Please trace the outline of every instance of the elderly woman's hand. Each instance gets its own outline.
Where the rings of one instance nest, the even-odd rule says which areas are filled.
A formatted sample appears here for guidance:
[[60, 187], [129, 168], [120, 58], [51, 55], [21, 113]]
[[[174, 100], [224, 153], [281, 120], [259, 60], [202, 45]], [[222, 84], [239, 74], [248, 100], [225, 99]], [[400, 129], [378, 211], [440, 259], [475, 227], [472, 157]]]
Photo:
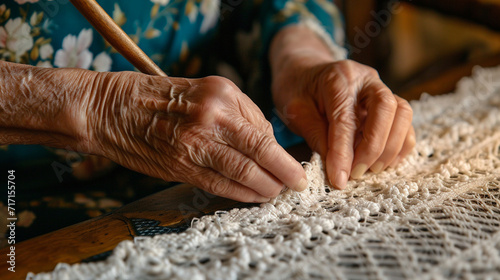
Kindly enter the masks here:
[[385, 86], [374, 69], [349, 60], [334, 61], [329, 51], [317, 36], [304, 27], [297, 26], [282, 30], [273, 43], [271, 51], [271, 65], [273, 69], [273, 99], [278, 110], [287, 125], [295, 132], [304, 137], [311, 148], [319, 152], [326, 160], [327, 175], [331, 183], [338, 188], [344, 188], [349, 177], [357, 180], [369, 169], [376, 173], [396, 164], [410, 152], [415, 144], [415, 133], [412, 127], [412, 109], [405, 100], [395, 95]]
[[295, 190], [303, 190], [307, 186], [304, 170], [275, 140], [270, 123], [264, 117], [258, 107], [229, 80], [216, 76], [199, 79], [169, 78], [149, 76], [132, 72], [102, 73], [95, 79], [96, 89], [85, 97], [80, 123], [83, 132], [82, 142], [89, 152], [107, 157], [124, 166], [143, 173], [170, 181], [188, 182], [214, 194], [246, 202], [264, 202], [278, 195], [285, 185]]
[[165, 180], [191, 183], [211, 193], [245, 202], [264, 202], [278, 195], [285, 186], [298, 191], [304, 190], [307, 186], [306, 176], [302, 166], [276, 142], [270, 125], [257, 106], [230, 81], [220, 77], [210, 77], [199, 79], [191, 79], [150, 76], [134, 72], [101, 73], [78, 69], [48, 69], [0, 61], [0, 144], [38, 144], [106, 157], [128, 168]]

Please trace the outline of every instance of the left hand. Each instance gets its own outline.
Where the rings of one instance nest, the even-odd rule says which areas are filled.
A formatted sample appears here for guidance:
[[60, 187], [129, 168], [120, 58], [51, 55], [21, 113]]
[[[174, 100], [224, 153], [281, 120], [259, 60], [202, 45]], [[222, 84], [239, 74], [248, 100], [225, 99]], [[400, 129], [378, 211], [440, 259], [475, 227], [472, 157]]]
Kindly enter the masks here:
[[304, 52], [297, 55], [282, 64], [282, 71], [274, 72], [272, 89], [275, 106], [282, 116], [289, 116], [284, 121], [292, 131], [305, 138], [310, 147], [321, 154], [326, 160], [326, 171], [331, 184], [340, 189], [344, 188], [349, 177], [357, 180], [369, 169], [376, 173], [396, 164], [410, 153], [415, 144], [415, 134], [412, 124], [412, 110], [408, 102], [392, 93], [379, 78], [378, 74], [373, 68], [348, 60], [334, 61], [317, 58], [316, 54]]

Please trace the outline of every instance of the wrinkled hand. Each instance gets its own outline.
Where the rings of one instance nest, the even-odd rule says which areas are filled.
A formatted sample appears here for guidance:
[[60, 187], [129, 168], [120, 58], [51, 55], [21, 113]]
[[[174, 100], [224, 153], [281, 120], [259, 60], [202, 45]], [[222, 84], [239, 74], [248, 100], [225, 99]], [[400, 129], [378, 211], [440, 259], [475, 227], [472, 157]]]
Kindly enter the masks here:
[[302, 60], [291, 60], [288, 65], [283, 66], [284, 71], [275, 76], [273, 82], [273, 99], [286, 124], [296, 133], [304, 137], [311, 148], [319, 152], [326, 160], [326, 170], [331, 183], [338, 188], [344, 188], [349, 177], [357, 180], [369, 169], [376, 173], [396, 164], [410, 152], [415, 144], [415, 134], [412, 124], [412, 109], [405, 100], [393, 94], [383, 83], [375, 70], [369, 67], [349, 60], [311, 64], [307, 56]]
[[258, 107], [229, 80], [219, 77], [208, 77], [200, 79], [168, 78], [156, 77], [130, 72], [102, 73], [98, 79], [96, 92], [86, 98], [85, 121], [85, 142], [90, 152], [107, 157], [128, 168], [165, 180], [191, 183], [213, 194], [245, 202], [264, 202], [278, 195], [285, 185], [294, 190], [303, 190], [306, 186], [304, 169], [275, 140], [270, 123], [264, 117]]

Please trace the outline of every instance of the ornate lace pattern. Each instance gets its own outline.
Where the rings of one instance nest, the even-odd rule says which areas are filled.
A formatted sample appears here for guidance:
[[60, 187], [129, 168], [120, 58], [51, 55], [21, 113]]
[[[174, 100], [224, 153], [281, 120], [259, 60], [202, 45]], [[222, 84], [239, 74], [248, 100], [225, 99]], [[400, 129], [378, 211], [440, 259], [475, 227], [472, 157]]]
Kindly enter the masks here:
[[484, 69], [476, 68], [472, 77], [459, 82], [456, 93], [437, 97], [424, 96], [420, 101], [412, 103], [417, 140], [416, 150], [404, 163], [379, 175], [367, 174], [360, 180], [350, 182], [346, 190], [338, 191], [326, 186], [321, 159], [315, 154], [309, 163], [304, 164], [309, 180], [309, 189], [301, 193], [288, 191], [269, 203], [250, 209], [236, 209], [195, 220], [186, 232], [122, 242], [105, 262], [71, 265], [60, 264], [52, 273], [35, 275], [35, 279], [315, 279], [439, 279], [499, 278], [500, 271], [500, 68]]

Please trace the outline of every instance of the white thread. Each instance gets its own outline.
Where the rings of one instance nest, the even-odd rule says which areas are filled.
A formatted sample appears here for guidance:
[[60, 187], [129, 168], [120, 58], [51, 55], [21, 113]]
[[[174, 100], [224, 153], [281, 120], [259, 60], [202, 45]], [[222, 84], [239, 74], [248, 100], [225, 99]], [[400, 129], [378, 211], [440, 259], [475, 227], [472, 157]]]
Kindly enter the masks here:
[[303, 164], [309, 180], [308, 188], [303, 192], [284, 191], [279, 197], [257, 207], [218, 212], [214, 215], [193, 220], [190, 228], [185, 233], [162, 235], [151, 238], [136, 238], [136, 244], [130, 241], [121, 242], [106, 261], [73, 265], [59, 265], [54, 272], [35, 275], [34, 279], [302, 279], [310, 278], [331, 279], [498, 279], [500, 263], [500, 87], [500, 68], [483, 69], [475, 68], [472, 78], [463, 79], [458, 85], [456, 93], [437, 97], [423, 96], [420, 101], [411, 103], [415, 114], [414, 123], [417, 134], [417, 144], [414, 152], [396, 168], [385, 171], [378, 175], [366, 174], [361, 180], [349, 182], [346, 190], [340, 191], [327, 187], [321, 157], [315, 153], [308, 164]]

